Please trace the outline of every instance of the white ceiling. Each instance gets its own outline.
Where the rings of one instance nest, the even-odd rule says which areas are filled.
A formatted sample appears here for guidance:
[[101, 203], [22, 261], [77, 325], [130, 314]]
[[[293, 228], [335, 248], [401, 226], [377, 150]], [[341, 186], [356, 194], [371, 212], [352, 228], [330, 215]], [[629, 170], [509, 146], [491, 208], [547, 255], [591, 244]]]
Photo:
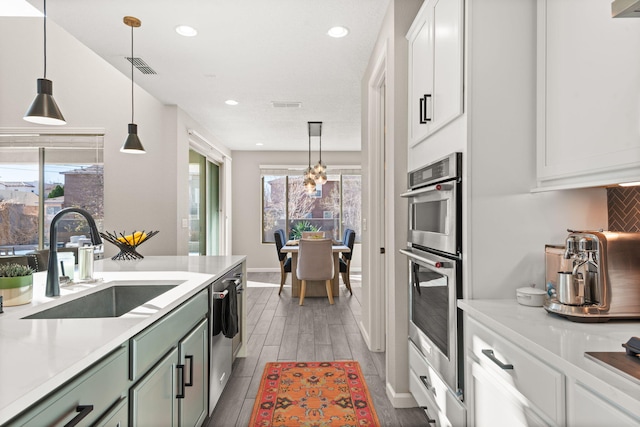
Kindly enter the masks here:
[[[308, 150], [307, 121], [323, 121], [322, 148], [328, 151], [360, 150], [361, 80], [390, 0], [59, 0], [49, 0], [47, 4], [48, 18], [54, 21], [127, 76], [131, 75], [130, 63], [124, 58], [131, 55], [131, 29], [122, 22], [125, 15], [135, 16], [142, 21], [142, 27], [134, 29], [134, 56], [143, 59], [158, 75], [144, 75], [136, 69], [133, 81], [166, 104], [176, 104], [207, 129], [222, 143], [233, 150]], [[346, 38], [336, 39], [326, 35], [328, 29], [336, 25], [346, 26], [351, 31]], [[179, 24], [187, 24], [198, 29], [198, 36], [189, 38], [178, 35], [174, 29]], [[271, 101], [302, 102], [302, 108], [272, 108]], [[42, 0], [27, 0], [41, 11]], [[239, 106], [229, 106], [224, 103], [228, 99], [238, 100]]]

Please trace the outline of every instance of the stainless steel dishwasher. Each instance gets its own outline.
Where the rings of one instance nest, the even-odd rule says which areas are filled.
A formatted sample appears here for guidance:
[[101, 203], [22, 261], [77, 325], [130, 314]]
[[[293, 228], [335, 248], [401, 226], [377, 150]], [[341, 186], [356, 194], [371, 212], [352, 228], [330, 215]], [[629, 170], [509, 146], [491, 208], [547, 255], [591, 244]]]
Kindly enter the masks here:
[[[234, 355], [234, 342], [239, 342], [241, 327], [240, 323], [241, 315], [241, 297], [243, 290], [243, 282], [242, 265], [238, 265], [212, 283], [210, 289], [210, 317], [211, 332], [210, 347], [210, 380], [209, 413], [211, 414], [217, 403], [230, 377]], [[227, 338], [223, 332], [223, 305], [228, 297], [227, 287], [232, 284], [236, 287], [238, 322], [238, 333], [232, 338]]]

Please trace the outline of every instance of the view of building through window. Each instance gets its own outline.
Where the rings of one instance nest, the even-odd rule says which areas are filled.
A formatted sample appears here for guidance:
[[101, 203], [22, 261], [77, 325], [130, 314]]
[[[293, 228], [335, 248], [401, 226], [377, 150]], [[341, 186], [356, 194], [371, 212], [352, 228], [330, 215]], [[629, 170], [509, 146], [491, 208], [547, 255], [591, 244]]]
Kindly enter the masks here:
[[[95, 220], [98, 227], [102, 231], [104, 213], [102, 148], [86, 148], [69, 146], [63, 149], [60, 145], [45, 147], [8, 147], [6, 142], [0, 148], [0, 249], [18, 254], [48, 247], [50, 222], [61, 209], [69, 207], [79, 207], [89, 212]], [[75, 214], [68, 214], [58, 223], [57, 246], [71, 246], [83, 242], [83, 237], [89, 239], [89, 230], [84, 218]], [[41, 188], [40, 181], [43, 176], [45, 182]]]
[[345, 228], [352, 228], [356, 233], [356, 241], [360, 242], [361, 230], [361, 174], [328, 174], [327, 184], [316, 186], [316, 192], [309, 195], [303, 186], [302, 174], [290, 175], [263, 175], [262, 195], [263, 209], [263, 232], [262, 239], [264, 243], [274, 242], [273, 232], [278, 229], [284, 229], [288, 239], [298, 239], [303, 231], [324, 231], [327, 236], [337, 240], [342, 240], [342, 234]]

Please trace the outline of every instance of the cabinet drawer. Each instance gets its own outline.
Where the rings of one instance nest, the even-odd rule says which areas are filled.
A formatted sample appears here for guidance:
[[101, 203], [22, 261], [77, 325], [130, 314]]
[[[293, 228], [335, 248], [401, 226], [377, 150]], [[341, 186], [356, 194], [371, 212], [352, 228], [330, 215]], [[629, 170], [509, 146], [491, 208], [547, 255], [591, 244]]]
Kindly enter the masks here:
[[138, 379], [173, 347], [184, 335], [185, 331], [191, 330], [201, 319], [205, 318], [208, 310], [208, 297], [206, 290], [201, 292], [160, 320], [142, 332], [131, 339], [130, 368], [129, 378], [134, 381]]
[[[63, 426], [73, 420], [83, 418], [77, 425], [82, 426], [92, 425], [115, 403], [125, 396], [129, 384], [127, 379], [128, 357], [127, 346], [122, 346], [75, 379], [41, 403], [31, 409], [24, 415], [9, 425], [15, 425], [39, 427], [46, 426]], [[91, 404], [93, 408], [89, 408]]]
[[414, 344], [409, 340], [409, 356], [410, 376], [414, 377], [410, 384], [410, 390], [420, 406], [427, 406], [429, 415], [433, 417], [439, 418], [439, 425], [445, 426], [449, 425], [456, 426], [464, 426], [466, 423], [466, 410], [459, 400], [448, 388], [442, 379], [438, 376], [436, 372], [428, 363]]
[[424, 409], [428, 418], [430, 427], [441, 427], [437, 414], [437, 406], [430, 395], [426, 392], [426, 388], [420, 379], [413, 370], [410, 370], [409, 377], [409, 385], [410, 391], [418, 404], [423, 409]]
[[560, 425], [564, 424], [565, 392], [564, 375], [550, 367], [542, 361], [485, 327], [472, 318], [466, 316], [465, 333], [465, 343], [467, 350], [473, 359], [489, 372], [503, 381], [509, 386], [514, 388], [556, 423]]
[[128, 398], [125, 394], [95, 425], [94, 427], [128, 427], [128, 417], [129, 413], [128, 408]]

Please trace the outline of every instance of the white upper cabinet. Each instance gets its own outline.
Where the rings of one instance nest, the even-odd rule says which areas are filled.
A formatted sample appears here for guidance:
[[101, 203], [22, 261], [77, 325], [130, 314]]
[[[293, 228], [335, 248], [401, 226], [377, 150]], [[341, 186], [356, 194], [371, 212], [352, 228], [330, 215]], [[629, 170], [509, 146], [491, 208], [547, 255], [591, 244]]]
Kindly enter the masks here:
[[462, 94], [463, 58], [463, 0], [427, 0], [420, 9], [406, 37], [409, 41], [409, 148], [414, 146], [462, 114], [463, 108]]
[[556, 1], [538, 0], [538, 43], [537, 184], [539, 188], [576, 188], [619, 183], [640, 178], [640, 54], [640, 19], [611, 17], [611, 2], [599, 0], [568, 0]]

